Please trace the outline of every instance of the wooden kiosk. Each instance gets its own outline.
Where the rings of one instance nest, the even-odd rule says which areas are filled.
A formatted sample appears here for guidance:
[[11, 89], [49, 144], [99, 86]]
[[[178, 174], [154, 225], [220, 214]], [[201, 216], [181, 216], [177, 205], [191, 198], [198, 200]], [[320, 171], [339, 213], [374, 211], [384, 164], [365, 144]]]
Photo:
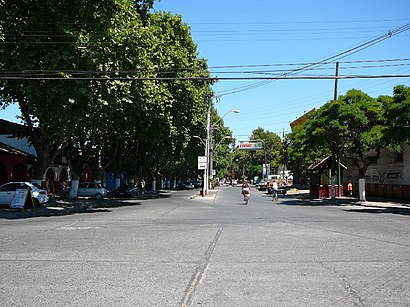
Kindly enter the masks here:
[[[330, 198], [332, 194], [331, 177], [331, 159], [333, 159], [329, 156], [321, 160], [312, 164], [307, 168], [310, 173], [310, 183], [309, 187], [311, 195], [320, 198]], [[336, 179], [335, 186], [337, 195], [340, 188], [340, 196], [343, 196], [343, 185], [341, 181], [339, 186]], [[340, 163], [340, 169], [341, 171], [340, 178], [342, 178], [343, 169], [347, 169], [347, 167]]]

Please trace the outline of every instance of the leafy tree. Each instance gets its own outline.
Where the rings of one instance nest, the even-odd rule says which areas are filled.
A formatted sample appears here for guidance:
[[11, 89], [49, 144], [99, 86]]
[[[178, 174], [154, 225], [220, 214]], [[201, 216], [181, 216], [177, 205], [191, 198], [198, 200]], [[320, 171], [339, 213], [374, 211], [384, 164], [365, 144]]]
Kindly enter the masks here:
[[[383, 113], [382, 104], [359, 90], [350, 90], [344, 96], [340, 96], [338, 100], [334, 100], [327, 103], [323, 106], [308, 119], [305, 126], [306, 134], [309, 135], [309, 147], [312, 149], [317, 148], [331, 153], [337, 156], [342, 155], [353, 160], [359, 171], [359, 179], [360, 199], [365, 201], [364, 182], [365, 174], [369, 165], [377, 160], [380, 152], [383, 119], [382, 117]], [[367, 154], [370, 150], [374, 150], [377, 154], [373, 155]]]
[[[0, 3], [0, 12], [2, 44], [0, 44], [0, 55], [2, 59], [2, 68], [7, 74], [18, 78], [3, 79], [0, 86], [0, 105], [4, 107], [12, 103], [18, 103], [23, 119], [28, 129], [28, 136], [37, 153], [38, 164], [34, 166], [32, 175], [34, 179], [41, 180], [45, 170], [67, 145], [67, 141], [72, 129], [67, 121], [73, 102], [79, 100], [85, 90], [84, 83], [60, 80], [47, 80], [47, 77], [66, 76], [63, 72], [74, 71], [83, 64], [77, 38], [79, 32], [84, 25], [84, 21], [89, 21], [89, 9], [93, 4], [85, 4], [81, 1], [33, 1], [23, 0], [11, 1], [5, 0]], [[107, 10], [111, 10], [110, 1], [102, 1], [97, 4]]]
[[385, 126], [383, 133], [383, 142], [393, 148], [398, 149], [404, 143], [410, 143], [410, 88], [403, 85], [399, 85], [394, 88], [393, 93], [394, 93], [393, 97], [385, 96], [379, 97], [378, 100], [382, 103], [384, 108]]
[[253, 151], [238, 151], [235, 153], [234, 160], [240, 164], [241, 170], [237, 169], [241, 175], [244, 169], [245, 169], [247, 177], [251, 177], [258, 176], [262, 179], [262, 167], [265, 162], [270, 163], [274, 170], [272, 171], [276, 172], [279, 166], [282, 165], [283, 160], [282, 156], [283, 150], [283, 145], [281, 140], [279, 136], [273, 132], [266, 130], [259, 127], [253, 131], [250, 140], [261, 141], [263, 145], [263, 150]]
[[308, 175], [307, 170], [309, 166], [320, 158], [329, 154], [329, 151], [325, 149], [325, 153], [321, 148], [313, 148], [310, 144], [310, 135], [307, 134], [306, 126], [303, 123], [302, 125], [295, 127], [285, 140], [286, 144], [287, 152], [287, 165], [290, 170], [292, 170], [294, 181], [294, 183], [299, 184], [307, 184]]
[[283, 151], [283, 145], [280, 137], [275, 133], [259, 127], [252, 132], [252, 140], [261, 140], [265, 149], [257, 152], [256, 152], [254, 156], [256, 164], [261, 165], [265, 163], [265, 150], [266, 152], [266, 159], [268, 164], [270, 163], [274, 170], [272, 171], [276, 172], [278, 167], [283, 163], [282, 155]]
[[[154, 79], [158, 77], [177, 77], [186, 74], [189, 66], [191, 76], [209, 76], [205, 60], [197, 58], [196, 46], [192, 40], [189, 29], [182, 21], [180, 17], [165, 13], [149, 14], [153, 1], [104, 0], [96, 2], [70, 1], [55, 2], [46, 0], [38, 1], [19, 0], [2, 2], [1, 23], [1, 39], [7, 43], [1, 45], [2, 69], [14, 74], [24, 71], [42, 72], [38, 81], [30, 75], [18, 76], [20, 80], [3, 79], [0, 89], [2, 106], [17, 102], [21, 109], [23, 118], [30, 131], [30, 139], [36, 149], [40, 163], [36, 168], [35, 178], [41, 179], [45, 169], [63, 149], [66, 153], [76, 176], [98, 164], [101, 170], [105, 168], [116, 172], [128, 168], [133, 172], [147, 173], [170, 172], [196, 168], [196, 161], [190, 153], [198, 151], [197, 144], [191, 141], [192, 131], [197, 130], [207, 106], [202, 97], [211, 92], [207, 81], [187, 81], [177, 80], [162, 82]], [[47, 73], [68, 78], [64, 81], [43, 79]], [[73, 81], [72, 77], [88, 77], [92, 80]], [[136, 78], [136, 81], [129, 81], [122, 78]], [[143, 81], [140, 77], [153, 79]]]
[[216, 177], [222, 178], [228, 176], [230, 171], [232, 156], [231, 147], [233, 147], [235, 142], [232, 137], [232, 133], [229, 129], [224, 126], [223, 119], [217, 114], [215, 109], [213, 109], [211, 119], [213, 119], [212, 129], [213, 139], [212, 137], [213, 143], [212, 147], [213, 153], [213, 168], [216, 172]]

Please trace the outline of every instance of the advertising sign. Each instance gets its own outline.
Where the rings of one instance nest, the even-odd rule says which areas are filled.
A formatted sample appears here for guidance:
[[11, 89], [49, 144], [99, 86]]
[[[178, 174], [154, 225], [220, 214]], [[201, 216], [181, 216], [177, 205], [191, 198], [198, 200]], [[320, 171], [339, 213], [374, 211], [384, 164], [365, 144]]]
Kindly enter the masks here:
[[262, 142], [256, 141], [241, 141], [239, 144], [239, 149], [242, 150], [250, 150], [248, 151], [262, 150], [263, 148]]
[[28, 189], [23, 188], [19, 188], [17, 189], [16, 190], [15, 195], [11, 203], [10, 208], [15, 209], [24, 209], [24, 206], [27, 198], [29, 194], [30, 193]]

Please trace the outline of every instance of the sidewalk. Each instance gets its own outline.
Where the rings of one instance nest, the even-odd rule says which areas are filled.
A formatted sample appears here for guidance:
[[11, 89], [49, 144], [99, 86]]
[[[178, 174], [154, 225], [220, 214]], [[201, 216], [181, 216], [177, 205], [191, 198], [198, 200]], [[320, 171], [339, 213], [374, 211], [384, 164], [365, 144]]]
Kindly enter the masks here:
[[323, 198], [314, 198], [310, 195], [308, 190], [290, 190], [286, 195], [297, 195], [297, 198], [305, 201], [314, 203], [318, 204], [322, 203], [323, 205], [358, 206], [368, 207], [389, 208], [399, 208], [410, 209], [410, 202], [406, 202], [405, 200], [395, 200], [379, 198], [369, 196], [367, 201], [360, 201], [356, 198], [352, 197], [337, 197], [333, 200], [330, 198], [321, 199]]

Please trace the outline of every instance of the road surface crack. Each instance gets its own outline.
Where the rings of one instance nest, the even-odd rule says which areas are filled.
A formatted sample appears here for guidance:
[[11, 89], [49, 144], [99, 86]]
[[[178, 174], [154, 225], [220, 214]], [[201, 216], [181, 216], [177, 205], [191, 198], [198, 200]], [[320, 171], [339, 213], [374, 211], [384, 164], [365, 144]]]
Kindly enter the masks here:
[[214, 238], [211, 243], [208, 247], [204, 255], [203, 260], [197, 267], [185, 291], [185, 295], [181, 301], [181, 307], [190, 306], [192, 302], [197, 289], [208, 267], [213, 253], [222, 233], [223, 228], [219, 228]]

